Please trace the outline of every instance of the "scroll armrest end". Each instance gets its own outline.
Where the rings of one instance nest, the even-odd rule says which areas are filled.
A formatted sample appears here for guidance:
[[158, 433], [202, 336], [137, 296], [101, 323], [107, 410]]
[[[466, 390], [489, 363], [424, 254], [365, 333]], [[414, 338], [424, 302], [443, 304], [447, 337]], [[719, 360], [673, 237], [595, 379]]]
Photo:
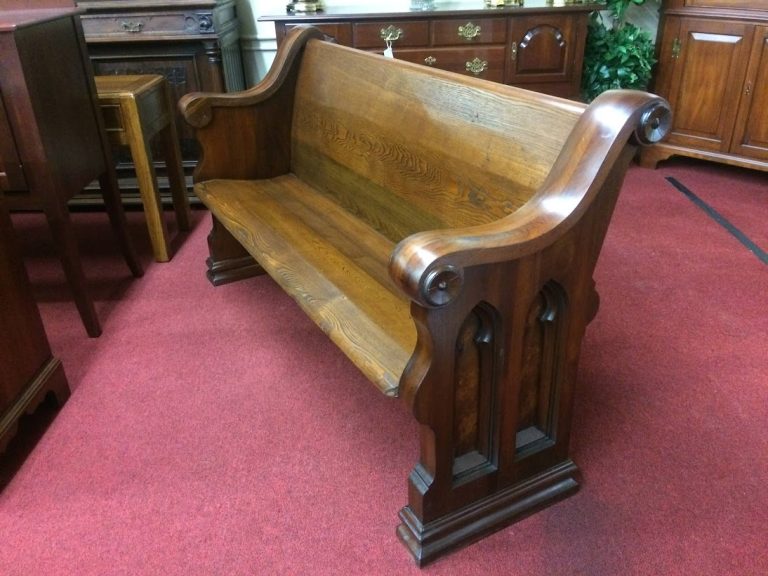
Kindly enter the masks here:
[[652, 100], [641, 113], [634, 135], [635, 139], [642, 145], [648, 145], [656, 143], [664, 139], [669, 132], [672, 122], [672, 112], [669, 103], [665, 100]]
[[179, 102], [179, 111], [186, 122], [191, 126], [198, 129], [207, 126], [210, 122], [212, 118], [211, 106], [207, 96], [202, 93], [191, 93], [183, 95]]

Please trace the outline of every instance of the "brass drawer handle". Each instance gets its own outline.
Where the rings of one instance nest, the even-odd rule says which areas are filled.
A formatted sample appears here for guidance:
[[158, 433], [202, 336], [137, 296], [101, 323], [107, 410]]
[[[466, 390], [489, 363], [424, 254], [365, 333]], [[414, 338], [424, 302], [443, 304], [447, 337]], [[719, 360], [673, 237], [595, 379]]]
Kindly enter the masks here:
[[466, 61], [466, 70], [472, 73], [477, 76], [486, 70], [488, 66], [488, 62], [480, 59], [476, 57], [471, 61]]
[[141, 22], [127, 21], [122, 21], [121, 26], [122, 30], [129, 33], [140, 33], [145, 23]]
[[512, 42], [511, 47], [511, 58], [512, 62], [517, 60], [517, 56], [518, 50], [517, 42]]
[[431, 56], [427, 56], [424, 60], [424, 63], [429, 66], [433, 66], [437, 61], [436, 57], [429, 55]]
[[458, 27], [458, 34], [460, 38], [467, 40], [471, 40], [475, 38], [479, 35], [481, 31], [481, 26], [475, 25], [471, 22], [468, 22], [464, 25]]
[[380, 38], [386, 42], [393, 42], [399, 40], [403, 35], [403, 30], [392, 25], [390, 25], [380, 30]]

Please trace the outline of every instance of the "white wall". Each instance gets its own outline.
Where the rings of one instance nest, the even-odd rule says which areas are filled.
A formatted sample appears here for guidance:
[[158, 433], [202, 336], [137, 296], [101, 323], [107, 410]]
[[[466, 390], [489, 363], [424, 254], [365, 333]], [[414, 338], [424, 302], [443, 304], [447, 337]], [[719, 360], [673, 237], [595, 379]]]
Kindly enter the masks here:
[[[267, 72], [274, 58], [277, 47], [274, 26], [271, 22], [256, 22], [261, 15], [272, 15], [285, 14], [287, 5], [291, 0], [238, 0], [238, 16], [240, 20], [241, 40], [244, 64], [246, 71], [246, 81], [249, 86], [260, 80]], [[367, 0], [325, 0], [326, 6], [335, 6], [365, 5]], [[401, 3], [409, 0], [396, 0]]]
[[260, 23], [256, 21], [260, 15], [269, 14], [284, 14], [288, 0], [238, 0], [238, 17], [240, 21], [241, 45], [247, 85], [251, 86], [260, 80], [267, 72], [274, 58], [276, 47], [274, 25], [270, 23]]

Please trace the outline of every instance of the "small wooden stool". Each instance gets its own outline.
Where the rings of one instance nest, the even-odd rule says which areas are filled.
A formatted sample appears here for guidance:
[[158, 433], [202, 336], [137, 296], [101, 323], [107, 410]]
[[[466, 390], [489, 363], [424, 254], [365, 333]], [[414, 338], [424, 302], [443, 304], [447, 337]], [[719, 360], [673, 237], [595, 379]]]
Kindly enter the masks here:
[[165, 262], [171, 260], [168, 235], [151, 152], [150, 141], [157, 134], [161, 134], [173, 205], [179, 229], [190, 230], [190, 211], [175, 124], [174, 109], [165, 77], [158, 75], [118, 75], [113, 76], [96, 76], [95, 81], [98, 97], [110, 142], [114, 145], [128, 146], [133, 160], [154, 254], [156, 262]]

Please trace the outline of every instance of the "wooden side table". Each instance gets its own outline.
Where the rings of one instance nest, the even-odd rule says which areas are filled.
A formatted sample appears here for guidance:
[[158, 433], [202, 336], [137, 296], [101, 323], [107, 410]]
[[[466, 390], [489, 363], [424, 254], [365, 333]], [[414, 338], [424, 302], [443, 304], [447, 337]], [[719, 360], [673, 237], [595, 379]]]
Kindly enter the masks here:
[[[96, 76], [158, 74], [166, 77], [174, 104], [185, 94], [191, 92], [219, 92], [242, 90], [245, 86], [240, 48], [237, 6], [242, 0], [76, 0], [77, 6], [82, 9], [81, 20], [90, 57]], [[124, 205], [136, 205], [140, 199], [134, 167], [128, 154], [118, 157], [117, 169]], [[177, 114], [176, 121], [185, 172], [188, 181], [198, 160], [198, 151], [193, 130], [184, 124]], [[92, 187], [75, 200], [78, 206], [97, 206], [100, 201]], [[158, 169], [164, 202], [168, 202], [170, 194], [162, 170]], [[189, 199], [194, 202], [194, 195], [190, 192]]]
[[163, 209], [150, 146], [151, 140], [157, 135], [161, 137], [173, 204], [179, 229], [187, 231], [190, 227], [190, 214], [179, 144], [174, 117], [174, 108], [165, 77], [158, 75], [95, 76], [96, 89], [108, 136], [112, 145], [129, 146], [136, 172], [139, 190], [147, 220], [148, 229], [156, 262], [168, 262], [171, 257], [167, 227], [163, 215]]

